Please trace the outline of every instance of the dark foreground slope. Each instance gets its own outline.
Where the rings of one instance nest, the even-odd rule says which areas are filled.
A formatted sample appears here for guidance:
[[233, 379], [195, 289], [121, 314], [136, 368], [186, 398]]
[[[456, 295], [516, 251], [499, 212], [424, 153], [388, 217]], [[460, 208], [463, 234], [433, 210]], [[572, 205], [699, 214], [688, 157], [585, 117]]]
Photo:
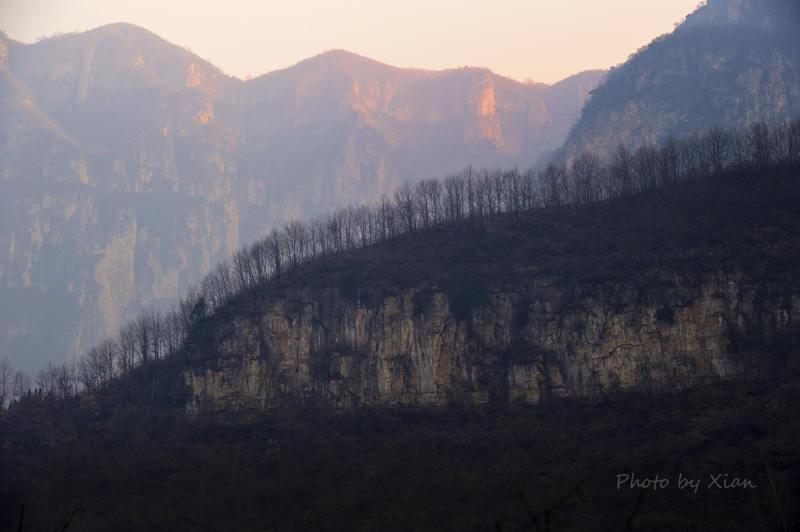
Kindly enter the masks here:
[[[791, 381], [760, 395], [731, 382], [692, 393], [683, 400], [670, 396], [625, 395], [593, 403], [562, 399], [537, 406], [462, 408], [364, 408], [341, 413], [326, 408], [294, 407], [247, 416], [209, 415], [194, 419], [162, 406], [85, 399], [56, 406], [36, 397], [0, 419], [0, 529], [15, 530], [24, 504], [24, 530], [50, 530], [71, 514], [70, 530], [476, 530], [541, 530], [549, 516], [555, 530], [797, 530], [798, 517], [795, 502], [800, 495], [798, 441], [800, 434], [800, 387]], [[680, 479], [700, 483], [681, 486]]]
[[[743, 334], [730, 337], [730, 352], [746, 362], [736, 377], [682, 390], [606, 391], [591, 401], [550, 397], [536, 406], [495, 401], [478, 407], [363, 407], [341, 412], [288, 398], [270, 411], [206, 412], [189, 419], [184, 412], [185, 392], [179, 376], [187, 361], [178, 359], [138, 368], [103, 394], [58, 402], [34, 394], [0, 415], [0, 529], [16, 529], [22, 515], [24, 530], [52, 529], [71, 515], [70, 530], [543, 530], [549, 525], [555, 530], [797, 530], [800, 520], [794, 503], [800, 496], [800, 400], [797, 335], [780, 338]], [[787, 276], [797, 278], [800, 190], [796, 172], [778, 172], [767, 175], [727, 175], [722, 179], [687, 184], [627, 202], [597, 204], [584, 212], [536, 213], [523, 220], [492, 220], [468, 226], [420, 231], [364, 253], [315, 262], [286, 275], [265, 290], [274, 293], [300, 286], [334, 286], [357, 297], [362, 285], [391, 293], [412, 286], [446, 286], [451, 278], [509, 282], [529, 268], [582, 286], [628, 279], [641, 285], [655, 278], [647, 272], [660, 270], [692, 277], [737, 267], [765, 287], [760, 297], [769, 298]], [[224, 320], [264, 295], [250, 293], [212, 320]], [[461, 303], [468, 307], [482, 302], [466, 297]]]
[[[800, 269], [800, 208], [800, 175], [797, 169], [782, 169], [766, 172], [755, 171], [728, 172], [720, 176], [672, 184], [632, 196], [586, 205], [569, 205], [556, 209], [539, 209], [525, 213], [508, 213], [422, 229], [369, 248], [312, 261], [272, 281], [270, 290], [348, 286], [356, 269], [360, 286], [390, 292], [411, 288], [446, 287], [454, 276], [474, 274], [495, 285], [514, 283], [521, 276], [546, 275], [556, 277], [565, 284], [597, 284], [615, 282], [647, 283], [654, 271], [697, 276], [722, 271], [742, 270], [757, 280], [768, 280]], [[244, 298], [258, 298], [263, 292], [253, 291]]]

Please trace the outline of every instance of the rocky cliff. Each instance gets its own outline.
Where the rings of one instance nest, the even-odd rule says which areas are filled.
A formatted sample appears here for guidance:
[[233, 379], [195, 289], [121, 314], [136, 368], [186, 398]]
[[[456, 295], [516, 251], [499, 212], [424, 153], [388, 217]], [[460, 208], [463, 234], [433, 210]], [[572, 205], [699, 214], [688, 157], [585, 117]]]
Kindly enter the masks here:
[[720, 273], [693, 280], [678, 275], [656, 274], [647, 287], [624, 283], [566, 286], [556, 280], [535, 276], [517, 285], [491, 288], [486, 304], [461, 318], [452, 310], [446, 292], [432, 292], [424, 296], [413, 290], [387, 296], [365, 292], [354, 298], [344, 298], [337, 289], [291, 290], [278, 297], [264, 297], [247, 312], [240, 312], [214, 330], [215, 345], [192, 345], [192, 363], [183, 373], [191, 392], [187, 411], [264, 408], [287, 397], [342, 407], [370, 404], [410, 404], [485, 403], [492, 400], [538, 402], [549, 396], [594, 396], [622, 389], [668, 389], [679, 393], [710, 376], [727, 377], [740, 374], [746, 362], [737, 349], [743, 334], [769, 343], [782, 335], [794, 335], [800, 325], [800, 287], [788, 278], [763, 286], [740, 272]]
[[800, 113], [800, 41], [796, 38], [800, 27], [800, 5], [787, 0], [709, 0], [672, 33], [658, 38], [631, 56], [628, 61], [611, 70], [604, 83], [595, 89], [561, 150], [562, 156], [569, 158], [587, 149], [605, 157], [621, 143], [633, 148], [644, 143], [660, 143], [671, 135], [681, 137], [717, 126], [735, 130], [744, 129], [755, 121], [779, 122]]
[[560, 86], [523, 85], [479, 69], [430, 72], [397, 69], [345, 52], [333, 52], [247, 82], [226, 76], [217, 67], [139, 27], [116, 24], [79, 34], [62, 35], [27, 45], [0, 36], [0, 352], [17, 367], [33, 374], [48, 361], [78, 355], [147, 305], [165, 307], [218, 261], [288, 219], [311, 216], [340, 204], [373, 200], [402, 181], [459, 169], [468, 164], [526, 164], [561, 142], [585, 97], [603, 73], [589, 73]]

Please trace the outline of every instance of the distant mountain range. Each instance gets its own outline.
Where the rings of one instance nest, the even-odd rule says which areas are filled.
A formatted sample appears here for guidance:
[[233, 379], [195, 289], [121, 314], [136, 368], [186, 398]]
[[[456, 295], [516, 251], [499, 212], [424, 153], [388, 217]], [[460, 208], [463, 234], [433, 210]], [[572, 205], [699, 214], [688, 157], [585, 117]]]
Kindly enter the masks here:
[[345, 203], [374, 201], [403, 181], [458, 171], [466, 165], [531, 165], [553, 151], [565, 161], [586, 149], [606, 157], [620, 142], [632, 147], [717, 126], [741, 130], [756, 120], [777, 122], [800, 112], [800, 5], [794, 0], [711, 0], [692, 13], [673, 33], [657, 38], [610, 72], [584, 72], [554, 85], [523, 84], [474, 67], [437, 72], [394, 68], [341, 50], [325, 53], [289, 68], [246, 81], [229, 77], [210, 63], [134, 25], [114, 24], [79, 34], [62, 35], [26, 45], [0, 35], [0, 357], [8, 356], [16, 367], [32, 372], [48, 361], [79, 354], [148, 304], [165, 307], [218, 261], [286, 220], [311, 217]]
[[685, 136], [693, 131], [704, 133], [712, 126], [722, 126], [734, 130], [743, 129], [755, 121], [779, 122], [800, 113], [800, 3], [795, 0], [709, 0], [692, 14], [672, 33], [658, 38], [631, 56], [627, 62], [611, 71], [602, 85], [595, 89], [560, 152], [562, 158], [569, 158], [587, 149], [606, 157], [620, 142], [632, 148], [644, 143], [660, 143], [670, 135]]
[[437, 72], [394, 68], [344, 51], [327, 52], [289, 68], [246, 81], [231, 78], [205, 60], [141, 28], [126, 24], [114, 24], [79, 34], [66, 34], [26, 45], [0, 36], [0, 357], [8, 356], [16, 367], [33, 372], [47, 361], [79, 354], [149, 303], [164, 306], [229, 253], [286, 220], [314, 215], [345, 203], [373, 201], [405, 180], [457, 171], [467, 165], [531, 165], [545, 152], [559, 147], [591, 91], [606, 72], [584, 72], [552, 86], [519, 83], [483, 69], [467, 68]]

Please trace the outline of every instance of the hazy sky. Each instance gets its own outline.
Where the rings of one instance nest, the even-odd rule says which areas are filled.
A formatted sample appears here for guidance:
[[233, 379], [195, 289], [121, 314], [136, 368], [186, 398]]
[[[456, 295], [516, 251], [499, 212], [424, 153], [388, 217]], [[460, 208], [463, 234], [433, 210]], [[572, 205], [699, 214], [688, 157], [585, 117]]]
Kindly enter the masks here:
[[0, 28], [12, 38], [26, 43], [57, 32], [85, 31], [111, 22], [127, 22], [142, 26], [175, 44], [187, 47], [232, 75], [243, 78], [284, 68], [326, 50], [342, 48], [394, 66], [441, 69], [463, 66], [482, 66], [515, 79], [552, 83], [583, 70], [608, 68], [624, 61], [628, 55], [657, 36], [673, 29], [673, 24], [695, 9], [698, 0], [293, 0], [271, 1], [237, 0], [0, 0]]

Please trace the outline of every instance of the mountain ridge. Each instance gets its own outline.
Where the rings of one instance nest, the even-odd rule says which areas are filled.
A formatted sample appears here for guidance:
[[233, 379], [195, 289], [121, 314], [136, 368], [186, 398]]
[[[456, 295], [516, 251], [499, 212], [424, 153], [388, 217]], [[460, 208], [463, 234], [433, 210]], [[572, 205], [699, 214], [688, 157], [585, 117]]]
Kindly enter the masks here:
[[[121, 23], [23, 45], [0, 35], [0, 96], [4, 109], [0, 124], [1, 225], [0, 286], [4, 306], [0, 342], [18, 367], [41, 367], [49, 353], [77, 356], [146, 305], [166, 305], [215, 264], [246, 243], [290, 219], [310, 216], [343, 204], [368, 202], [390, 193], [400, 182], [456, 171], [470, 163], [491, 165], [532, 164], [541, 152], [559, 145], [584, 97], [602, 73], [587, 74], [562, 88], [570, 93], [559, 100], [556, 87], [552, 117], [542, 87], [521, 84], [480, 69], [455, 69], [438, 73], [396, 68], [347, 52], [332, 52], [248, 81], [231, 78], [206, 61], [138, 26]], [[36, 312], [33, 302], [66, 309], [63, 316]]]
[[800, 111], [800, 43], [796, 37], [800, 24], [800, 6], [785, 0], [712, 0], [700, 7], [672, 32], [661, 36], [639, 50], [624, 63], [612, 69], [602, 84], [595, 89], [563, 146], [558, 151], [560, 159], [570, 159], [586, 149], [607, 158], [620, 143], [634, 149], [641, 144], [659, 144], [670, 136], [680, 137], [694, 132], [701, 133], [714, 125], [740, 131], [756, 121], [778, 122], [792, 117]]

